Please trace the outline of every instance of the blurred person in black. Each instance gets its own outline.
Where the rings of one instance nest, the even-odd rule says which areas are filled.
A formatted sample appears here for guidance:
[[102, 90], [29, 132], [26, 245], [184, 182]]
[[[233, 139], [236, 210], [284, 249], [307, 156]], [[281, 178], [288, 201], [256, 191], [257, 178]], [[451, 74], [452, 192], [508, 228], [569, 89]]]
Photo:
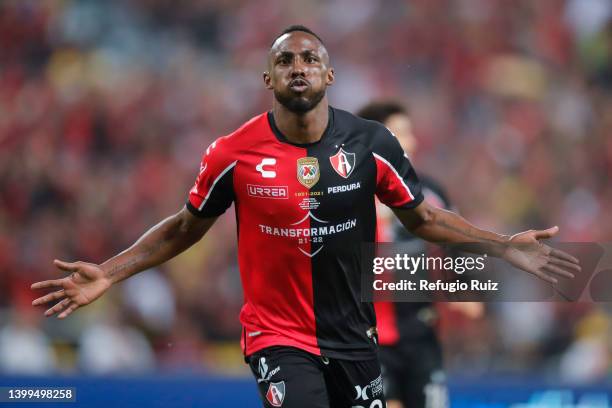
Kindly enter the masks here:
[[[383, 377], [385, 394], [389, 408], [439, 408], [448, 406], [448, 396], [443, 368], [442, 349], [434, 328], [439, 317], [432, 302], [376, 302], [375, 306], [380, 347], [379, 357], [383, 368]], [[413, 158], [419, 143], [413, 132], [412, 122], [408, 111], [401, 103], [389, 100], [372, 102], [360, 109], [356, 114], [362, 118], [379, 122], [386, 126], [396, 137], [409, 158]], [[379, 235], [382, 242], [387, 241], [403, 242], [409, 255], [416, 256], [428, 252], [427, 243], [405, 229], [384, 207], [380, 205], [378, 212]], [[419, 173], [423, 194], [428, 202], [440, 208], [451, 210], [452, 205], [444, 188], [430, 177]], [[454, 304], [453, 308], [458, 308], [474, 316], [478, 315], [482, 309], [482, 304], [467, 302]]]
[[[317, 35], [303, 25], [286, 28], [272, 43], [268, 56], [268, 70], [263, 74], [264, 86], [273, 92], [272, 109], [249, 120], [236, 131], [213, 142], [204, 153], [196, 181], [183, 208], [149, 230], [129, 248], [101, 264], [54, 261], [56, 267], [71, 274], [63, 278], [34, 283], [32, 289], [55, 288], [53, 292], [34, 300], [33, 305], [57, 302], [44, 313], [64, 318], [103, 295], [114, 284], [172, 258], [199, 241], [223, 212], [235, 201], [238, 224], [238, 255], [245, 302], [239, 317], [243, 326], [242, 346], [266, 407], [356, 407], [382, 408], [385, 404], [382, 388], [373, 304], [361, 302], [361, 242], [374, 242], [376, 229], [375, 195], [393, 210], [405, 227], [421, 238], [435, 242], [480, 243], [482, 250], [551, 283], [558, 282], [553, 274], [570, 278], [579, 267], [576, 259], [539, 242], [556, 234], [558, 227], [540, 231], [532, 230], [509, 236], [478, 229], [456, 214], [424, 202], [419, 179], [396, 139], [384, 126], [329, 106], [325, 90], [335, 79], [326, 47]], [[519, 243], [537, 244], [525, 249], [514, 245]]]

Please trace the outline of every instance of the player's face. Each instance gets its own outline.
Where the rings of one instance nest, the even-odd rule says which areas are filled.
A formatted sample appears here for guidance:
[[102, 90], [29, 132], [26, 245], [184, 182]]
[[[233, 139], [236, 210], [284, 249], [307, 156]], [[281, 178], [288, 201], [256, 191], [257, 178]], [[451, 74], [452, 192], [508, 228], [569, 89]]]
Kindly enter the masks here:
[[289, 110], [296, 113], [304, 113], [310, 111], [323, 99], [327, 87], [333, 83], [334, 76], [333, 69], [329, 65], [329, 57], [325, 48], [316, 37], [304, 32], [296, 31], [281, 36], [272, 46], [269, 56], [269, 71], [264, 73], [264, 81], [267, 88], [273, 90], [275, 99]]
[[411, 120], [406, 114], [395, 114], [388, 117], [389, 118], [385, 121], [385, 125], [397, 138], [404, 151], [410, 156], [414, 155], [417, 147], [417, 140], [413, 133]]

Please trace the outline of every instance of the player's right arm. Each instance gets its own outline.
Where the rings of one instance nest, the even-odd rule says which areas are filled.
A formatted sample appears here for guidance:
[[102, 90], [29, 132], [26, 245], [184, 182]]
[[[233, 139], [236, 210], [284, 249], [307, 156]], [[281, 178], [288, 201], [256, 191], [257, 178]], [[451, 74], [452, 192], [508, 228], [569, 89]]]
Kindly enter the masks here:
[[70, 263], [57, 260], [53, 262], [58, 269], [71, 274], [63, 278], [33, 283], [32, 289], [54, 288], [58, 290], [52, 292], [33, 301], [33, 305], [41, 305], [55, 301], [59, 301], [45, 312], [46, 317], [58, 314], [58, 318], [65, 318], [77, 309], [92, 302], [104, 294], [112, 285], [137, 273], [158, 265], [176, 256], [200, 240], [213, 224], [217, 218], [202, 218], [194, 216], [186, 207], [177, 213], [165, 219], [153, 227], [144, 234], [129, 248], [99, 265], [85, 262], [74, 262]]
[[85, 262], [75, 262], [71, 263], [55, 260], [54, 264], [59, 269], [70, 274], [63, 278], [33, 283], [32, 289], [55, 288], [53, 292], [34, 300], [33, 305], [41, 305], [58, 301], [44, 313], [47, 317], [58, 313], [58, 318], [65, 318], [77, 309], [92, 302], [101, 296], [114, 284], [140, 272], [160, 264], [176, 256], [200, 240], [217, 219], [233, 202], [233, 169], [236, 163], [227, 142], [227, 138], [222, 138], [210, 145], [202, 159], [198, 176], [184, 208], [177, 213], [165, 219], [147, 231], [129, 248], [99, 265]]
[[195, 217], [185, 206], [179, 212], [165, 219], [145, 233], [134, 245], [123, 252], [103, 263], [101, 267], [112, 283], [116, 283], [131, 276], [136, 273], [158, 265], [178, 255], [200, 240], [217, 219], [217, 217], [207, 218]]

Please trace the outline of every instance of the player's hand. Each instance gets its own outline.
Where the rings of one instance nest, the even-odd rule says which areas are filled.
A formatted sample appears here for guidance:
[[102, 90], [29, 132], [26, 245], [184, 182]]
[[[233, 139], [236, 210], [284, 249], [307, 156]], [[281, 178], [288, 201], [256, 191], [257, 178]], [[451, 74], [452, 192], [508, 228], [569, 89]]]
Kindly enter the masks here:
[[58, 318], [62, 319], [68, 316], [77, 309], [92, 302], [106, 292], [112, 283], [105, 273], [98, 265], [89, 263], [79, 262], [71, 263], [55, 260], [54, 265], [62, 271], [71, 273], [62, 279], [49, 280], [35, 283], [31, 285], [31, 289], [37, 289], [54, 288], [58, 290], [36, 299], [31, 304], [35, 306], [46, 304], [55, 301], [59, 301], [54, 305], [45, 312], [45, 316], [51, 316], [58, 313]]
[[545, 281], [554, 284], [558, 282], [558, 277], [573, 278], [575, 273], [580, 271], [579, 260], [567, 253], [553, 248], [541, 242], [541, 240], [550, 238], [558, 233], [559, 228], [555, 226], [546, 230], [530, 230], [515, 235], [510, 238], [510, 244], [505, 251], [503, 255], [504, 259], [514, 266], [527, 272], [531, 273]]

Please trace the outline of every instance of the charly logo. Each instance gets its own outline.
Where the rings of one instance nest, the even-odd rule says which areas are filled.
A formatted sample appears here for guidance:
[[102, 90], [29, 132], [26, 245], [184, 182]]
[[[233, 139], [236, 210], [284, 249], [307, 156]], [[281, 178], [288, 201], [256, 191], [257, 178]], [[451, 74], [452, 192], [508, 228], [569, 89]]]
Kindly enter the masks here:
[[266, 394], [266, 398], [271, 405], [275, 407], [281, 407], [285, 397], [285, 381], [280, 381], [282, 382], [270, 383], [268, 390]]
[[344, 178], [348, 178], [353, 171], [355, 166], [355, 153], [350, 153], [343, 150], [341, 147], [340, 149], [335, 155], [330, 157], [330, 161], [332, 166], [337, 173]]
[[318, 160], [317, 158], [309, 157], [305, 157], [297, 160], [297, 177], [300, 183], [309, 189], [315, 185], [319, 181], [320, 175]]
[[[276, 177], [276, 173], [271, 166], [273, 166], [277, 163], [275, 158], [265, 158], [256, 166], [256, 170], [262, 174], [260, 175], [264, 178], [274, 178]], [[265, 169], [264, 166], [268, 167], [268, 169]]]

